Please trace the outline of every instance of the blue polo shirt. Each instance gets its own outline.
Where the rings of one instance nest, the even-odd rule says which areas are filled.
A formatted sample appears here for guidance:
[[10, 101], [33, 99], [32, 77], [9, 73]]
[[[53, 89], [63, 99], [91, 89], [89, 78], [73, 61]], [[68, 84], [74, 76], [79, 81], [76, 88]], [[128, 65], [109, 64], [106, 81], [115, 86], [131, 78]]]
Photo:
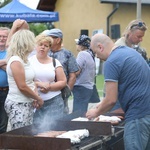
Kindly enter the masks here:
[[126, 121], [130, 121], [131, 120], [140, 118], [145, 116], [146, 115], [150, 115], [150, 69], [148, 65], [141, 55], [133, 49], [125, 46], [120, 46], [113, 51], [108, 58], [105, 63], [104, 70], [104, 74], [105, 82], [110, 81], [114, 82], [118, 82], [118, 99], [125, 113], [125, 117]]
[[[7, 75], [6, 71], [4, 71], [4, 70], [0, 68], [0, 87], [7, 87], [8, 86]], [[6, 57], [6, 50], [2, 51], [0, 51], [0, 60], [3, 59], [7, 58]]]

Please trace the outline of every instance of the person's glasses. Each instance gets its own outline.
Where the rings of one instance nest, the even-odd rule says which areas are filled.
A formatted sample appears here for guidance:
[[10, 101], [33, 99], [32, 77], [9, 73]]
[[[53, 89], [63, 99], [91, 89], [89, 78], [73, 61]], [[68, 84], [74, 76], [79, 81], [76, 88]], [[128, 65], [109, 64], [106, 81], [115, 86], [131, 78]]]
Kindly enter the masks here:
[[2, 38], [6, 39], [8, 37], [6, 36], [1, 36], [0, 34], [0, 38]]
[[129, 28], [131, 29], [136, 28], [140, 28], [138, 29], [142, 28], [146, 28], [145, 29], [147, 28], [145, 23], [144, 22], [140, 22], [136, 24], [134, 24]]

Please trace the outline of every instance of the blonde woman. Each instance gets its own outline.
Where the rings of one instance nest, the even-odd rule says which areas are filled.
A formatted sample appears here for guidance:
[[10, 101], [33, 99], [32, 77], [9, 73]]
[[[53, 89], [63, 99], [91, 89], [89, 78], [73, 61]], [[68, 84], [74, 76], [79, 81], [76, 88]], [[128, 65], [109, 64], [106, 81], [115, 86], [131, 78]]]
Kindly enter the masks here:
[[66, 77], [61, 64], [60, 63], [57, 59], [55, 59], [56, 65], [54, 65], [53, 60], [53, 58], [48, 56], [49, 51], [53, 42], [53, 40], [51, 37], [41, 34], [36, 37], [36, 54], [29, 58], [31, 64], [35, 73], [35, 81], [38, 88], [39, 95], [41, 96], [44, 101], [44, 104], [40, 109], [36, 110], [34, 117], [34, 123], [37, 124], [45, 125], [45, 123], [50, 123], [51, 121], [63, 116], [64, 105], [60, 90], [64, 87], [66, 86]]
[[139, 45], [140, 42], [142, 42], [144, 36], [147, 29], [146, 23], [141, 20], [137, 19], [138, 20], [132, 20], [127, 26], [124, 32], [122, 37], [115, 42], [115, 45], [118, 46], [128, 46], [133, 48], [136, 46], [134, 45]]
[[7, 67], [6, 71], [7, 71], [9, 87], [9, 92], [6, 99], [5, 104], [5, 109], [9, 118], [10, 123], [12, 131], [14, 129], [15, 129], [32, 124], [34, 110], [33, 103], [34, 101], [34, 106], [38, 107], [42, 107], [43, 101], [39, 95], [35, 92], [33, 91], [37, 88], [35, 88], [35, 84], [33, 80], [35, 76], [34, 72], [31, 67], [27, 59], [29, 54], [33, 50], [35, 42], [35, 37], [33, 33], [31, 31], [27, 30], [18, 30], [12, 37], [8, 47], [7, 56], [8, 60]]

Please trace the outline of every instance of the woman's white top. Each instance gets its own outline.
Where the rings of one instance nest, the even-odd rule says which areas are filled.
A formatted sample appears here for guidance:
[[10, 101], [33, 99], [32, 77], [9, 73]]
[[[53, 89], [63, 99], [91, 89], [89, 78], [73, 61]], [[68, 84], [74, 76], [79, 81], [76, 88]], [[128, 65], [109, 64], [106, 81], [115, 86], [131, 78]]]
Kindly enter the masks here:
[[[51, 84], [55, 83], [55, 68], [59, 67], [61, 66], [62, 68], [62, 66], [60, 62], [56, 59], [55, 58], [56, 62], [56, 67], [53, 66], [53, 62], [45, 64], [39, 62], [36, 56], [37, 55], [34, 55], [30, 57], [29, 60], [30, 63], [35, 73], [35, 77], [34, 80], [36, 81], [45, 82], [49, 82]], [[45, 101], [46, 100], [48, 100], [60, 94], [61, 93], [60, 89], [59, 91], [49, 91], [48, 93], [44, 93], [40, 92], [40, 88], [38, 88], [38, 93], [39, 93], [41, 98]]]
[[8, 96], [7, 94], [7, 99], [17, 102], [29, 102], [33, 101], [33, 99], [26, 96], [22, 93], [21, 92], [18, 88], [13, 76], [12, 71], [10, 67], [11, 63], [15, 61], [18, 61], [23, 65], [25, 73], [25, 80], [27, 85], [33, 90], [35, 89], [35, 84], [33, 80], [35, 75], [33, 70], [30, 64], [29, 65], [29, 61], [28, 63], [24, 63], [22, 59], [20, 57], [16, 56], [12, 56], [9, 60], [7, 64], [7, 68], [6, 69], [8, 77], [9, 91]]

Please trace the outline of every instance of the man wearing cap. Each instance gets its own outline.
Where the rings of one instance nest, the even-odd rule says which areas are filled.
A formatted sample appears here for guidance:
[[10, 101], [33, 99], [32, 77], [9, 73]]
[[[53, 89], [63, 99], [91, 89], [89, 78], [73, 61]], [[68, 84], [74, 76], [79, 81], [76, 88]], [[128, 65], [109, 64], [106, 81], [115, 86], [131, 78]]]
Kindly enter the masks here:
[[6, 70], [6, 58], [5, 60], [6, 54], [6, 42], [9, 32], [10, 29], [6, 27], [0, 27], [0, 134], [6, 132], [7, 127], [8, 119], [6, 112], [4, 108], [5, 99], [6, 99], [8, 92], [8, 86]]
[[[67, 78], [67, 83], [71, 90], [73, 89], [74, 84], [76, 80], [76, 73], [79, 69], [75, 58], [71, 52], [63, 47], [62, 44], [63, 39], [63, 35], [62, 30], [54, 28], [56, 29], [46, 30], [41, 33], [44, 34], [48, 36], [51, 36], [53, 39], [53, 45], [51, 46], [50, 55], [50, 56], [55, 58], [59, 60], [63, 67]], [[68, 98], [64, 99], [65, 108], [64, 113], [67, 114], [69, 113], [68, 102]]]

